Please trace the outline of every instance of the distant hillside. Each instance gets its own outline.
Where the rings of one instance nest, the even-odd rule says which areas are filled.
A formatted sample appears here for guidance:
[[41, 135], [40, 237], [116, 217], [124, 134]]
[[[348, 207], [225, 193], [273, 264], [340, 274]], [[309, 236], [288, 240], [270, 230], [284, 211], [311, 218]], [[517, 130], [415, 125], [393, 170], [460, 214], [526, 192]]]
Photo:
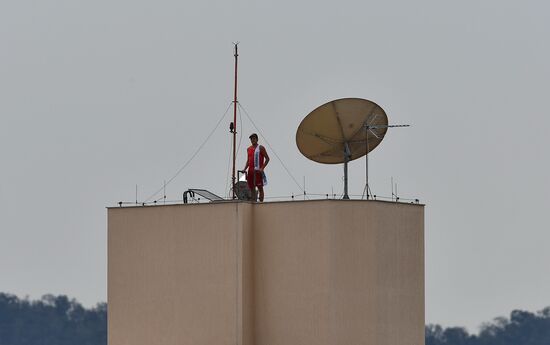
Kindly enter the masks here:
[[91, 309], [86, 309], [73, 299], [62, 296], [45, 295], [40, 300], [31, 301], [7, 294], [0, 293], [0, 345], [107, 345], [107, 305], [102, 303]]
[[[76, 300], [63, 296], [44, 295], [40, 300], [32, 301], [7, 294], [0, 293], [0, 345], [107, 345], [107, 305], [103, 303], [98, 304], [95, 308], [87, 309], [82, 307]], [[457, 327], [443, 328], [437, 325], [427, 325], [426, 330], [426, 345], [550, 345], [550, 307], [536, 313], [516, 310], [511, 313], [510, 318], [498, 318], [484, 326], [479, 334], [469, 334], [465, 329]]]

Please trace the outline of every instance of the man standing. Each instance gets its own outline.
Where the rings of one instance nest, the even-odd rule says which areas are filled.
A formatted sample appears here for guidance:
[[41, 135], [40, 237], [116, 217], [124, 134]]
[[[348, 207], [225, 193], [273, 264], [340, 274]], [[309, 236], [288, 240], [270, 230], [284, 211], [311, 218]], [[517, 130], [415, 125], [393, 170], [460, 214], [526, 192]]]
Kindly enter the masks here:
[[256, 186], [259, 193], [259, 201], [263, 203], [264, 197], [264, 193], [263, 186], [268, 183], [264, 171], [270, 159], [264, 147], [258, 144], [258, 135], [254, 133], [249, 136], [251, 142], [251, 146], [247, 148], [247, 161], [244, 170], [247, 170], [247, 182], [252, 194], [252, 198], [255, 202], [258, 199], [256, 191]]

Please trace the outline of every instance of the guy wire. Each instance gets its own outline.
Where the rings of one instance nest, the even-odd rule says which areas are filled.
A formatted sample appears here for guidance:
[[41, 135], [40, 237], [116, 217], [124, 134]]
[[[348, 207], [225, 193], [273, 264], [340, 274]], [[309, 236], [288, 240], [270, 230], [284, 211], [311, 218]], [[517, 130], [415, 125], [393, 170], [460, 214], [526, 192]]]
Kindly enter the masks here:
[[287, 173], [302, 192], [306, 192], [304, 190], [297, 181], [283, 162], [282, 160], [270, 144], [265, 136], [262, 132], [254, 122], [251, 117], [246, 110], [241, 104], [242, 103], [238, 102], [238, 106], [241, 108], [252, 124], [263, 138], [270, 149], [274, 154], [277, 158]]
[[237, 152], [240, 152], [240, 150], [242, 139], [242, 135], [244, 131], [243, 128], [242, 116], [240, 107], [239, 107], [238, 111], [240, 126], [239, 128], [241, 128], [240, 132], [238, 145], [237, 150]]
[[[222, 121], [225, 117], [231, 106], [234, 102], [231, 102], [224, 113], [220, 118], [216, 124], [214, 128], [194, 153], [176, 173], [162, 187], [146, 199], [145, 202], [147, 202], [157, 195], [169, 184], [187, 167], [200, 151], [211, 137], [219, 126]], [[162, 197], [156, 200], [157, 201], [162, 200]]]

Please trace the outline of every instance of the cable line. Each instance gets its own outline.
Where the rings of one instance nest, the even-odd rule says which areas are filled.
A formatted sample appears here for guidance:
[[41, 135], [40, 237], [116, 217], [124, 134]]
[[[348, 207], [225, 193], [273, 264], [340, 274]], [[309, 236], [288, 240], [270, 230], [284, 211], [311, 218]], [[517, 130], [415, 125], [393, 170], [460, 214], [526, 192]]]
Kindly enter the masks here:
[[[225, 117], [231, 106], [233, 102], [231, 102], [224, 113], [218, 121], [214, 128], [194, 153], [176, 173], [158, 190], [147, 198], [144, 202], [147, 202], [160, 193], [169, 184], [187, 167], [200, 151], [211, 137], [219, 126], [222, 121]], [[163, 197], [161, 197], [155, 201], [160, 201]]]
[[287, 173], [302, 192], [306, 192], [304, 190], [297, 181], [283, 162], [279, 156], [273, 148], [269, 143], [267, 139], [260, 129], [256, 125], [244, 107], [242, 106], [240, 102], [238, 102], [238, 105], [243, 111], [252, 124], [263, 138], [270, 149], [275, 155]]
[[237, 152], [239, 152], [241, 147], [242, 137], [243, 137], [242, 135], [244, 131], [243, 128], [242, 116], [240, 106], [239, 108], [239, 113], [238, 111], [240, 126], [241, 130], [240, 131], [239, 140], [237, 148]]

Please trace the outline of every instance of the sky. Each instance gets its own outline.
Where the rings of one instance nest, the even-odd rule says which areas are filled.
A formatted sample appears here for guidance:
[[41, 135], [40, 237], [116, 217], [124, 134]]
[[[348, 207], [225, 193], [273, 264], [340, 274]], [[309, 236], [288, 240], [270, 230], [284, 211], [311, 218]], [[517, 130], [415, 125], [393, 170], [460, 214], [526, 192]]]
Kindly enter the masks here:
[[[402, 198], [419, 198], [426, 206], [426, 322], [478, 330], [481, 324], [519, 309], [534, 311], [550, 306], [550, 222], [548, 218], [550, 187], [548, 92], [550, 79], [549, 4], [543, 1], [325, 1], [280, 1], [218, 0], [213, 1], [133, 0], [3, 0], [0, 7], [0, 291], [36, 299], [46, 293], [70, 295], [89, 307], [106, 299], [106, 208], [120, 201], [136, 201], [145, 201], [175, 175], [211, 132], [211, 137], [192, 161], [166, 188], [167, 200], [179, 200], [187, 187], [206, 188], [220, 195], [227, 195], [231, 138], [228, 130], [230, 110], [217, 129], [212, 132], [233, 99], [233, 41], [239, 41], [239, 103], [261, 131], [260, 142], [277, 155], [266, 170], [270, 180], [266, 197], [297, 195], [305, 183], [307, 193], [342, 193], [342, 166], [319, 164], [302, 157], [295, 144], [296, 127], [309, 112], [325, 102], [347, 96], [373, 100], [387, 112], [390, 123], [412, 125], [391, 130], [369, 158], [369, 181], [374, 194], [390, 197], [392, 177]], [[365, 160], [350, 162], [350, 194], [362, 194], [365, 182]], [[242, 110], [239, 135], [243, 135], [236, 166], [244, 166], [248, 133], [257, 131]]]

